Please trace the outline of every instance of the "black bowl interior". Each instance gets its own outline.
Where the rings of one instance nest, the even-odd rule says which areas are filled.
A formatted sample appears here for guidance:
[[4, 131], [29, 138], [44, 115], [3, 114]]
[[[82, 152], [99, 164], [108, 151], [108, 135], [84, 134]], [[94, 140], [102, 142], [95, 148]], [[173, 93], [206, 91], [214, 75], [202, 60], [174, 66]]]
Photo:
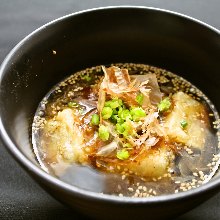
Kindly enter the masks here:
[[[124, 9], [116, 8], [111, 10], [101, 10], [70, 16], [46, 26], [27, 38], [14, 52], [9, 62], [4, 67], [1, 83], [1, 117], [4, 125], [10, 137], [24, 154], [28, 157], [32, 154], [30, 141], [28, 141], [30, 125], [33, 115], [39, 102], [52, 86], [75, 71], [96, 65], [120, 62], [125, 62], [144, 63], [167, 69], [184, 77], [203, 91], [212, 101], [219, 111], [220, 108], [219, 95], [220, 78], [219, 69], [220, 42], [219, 33], [207, 28], [199, 23], [188, 20], [183, 17], [171, 14], [161, 11], [130, 8]], [[52, 54], [54, 49], [57, 55]]]
[[[30, 136], [30, 127], [36, 108], [41, 100], [51, 87], [67, 76], [74, 72], [91, 66], [121, 62], [125, 62], [142, 63], [152, 65], [166, 69], [184, 77], [203, 91], [215, 105], [218, 111], [220, 111], [219, 91], [220, 85], [220, 73], [219, 75], [220, 64], [219, 60], [220, 54], [220, 37], [219, 32], [200, 23], [172, 13], [168, 13], [164, 11], [141, 8], [124, 8], [103, 9], [76, 14], [65, 17], [45, 26], [29, 36], [14, 49], [2, 65], [0, 95], [0, 113], [3, 126], [8, 135], [11, 140], [26, 157], [38, 166], [33, 153]], [[54, 49], [57, 54], [52, 54]]]

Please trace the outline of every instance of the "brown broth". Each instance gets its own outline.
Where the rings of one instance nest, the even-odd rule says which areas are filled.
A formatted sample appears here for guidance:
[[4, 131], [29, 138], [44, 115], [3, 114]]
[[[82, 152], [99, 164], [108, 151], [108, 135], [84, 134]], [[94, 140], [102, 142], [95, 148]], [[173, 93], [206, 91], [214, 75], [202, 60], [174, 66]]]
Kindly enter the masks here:
[[83, 120], [84, 124], [81, 129], [86, 129], [86, 137], [88, 142], [92, 140], [94, 132], [93, 128], [87, 130], [86, 125], [89, 125], [91, 114], [97, 111], [94, 105], [98, 98], [98, 89], [97, 85], [103, 77], [103, 74], [100, 66], [94, 67], [75, 73], [54, 87], [45, 97], [39, 105], [35, 115], [32, 130], [32, 141], [35, 154], [38, 161], [44, 170], [51, 174], [68, 183], [81, 188], [95, 192], [122, 196], [139, 197], [148, 197], [185, 191], [195, 188], [209, 181], [215, 174], [219, 164], [219, 116], [213, 105], [207, 97], [197, 88], [183, 78], [165, 70], [147, 65], [127, 63], [125, 64], [113, 64], [121, 68], [127, 68], [130, 75], [141, 74], [155, 73], [160, 87], [161, 91], [166, 94], [174, 93], [180, 90], [188, 94], [196, 100], [200, 102], [205, 106], [208, 116], [207, 121], [210, 125], [209, 133], [207, 134], [205, 146], [202, 150], [196, 149], [192, 149], [191, 153], [179, 144], [180, 149], [175, 159], [174, 164], [168, 171], [166, 175], [156, 178], [142, 178], [137, 176], [133, 173], [126, 173], [118, 167], [118, 171], [111, 173], [101, 167], [97, 167], [95, 159], [91, 156], [89, 165], [71, 164], [67, 162], [60, 160], [53, 162], [46, 160], [45, 153], [41, 145], [42, 131], [45, 121], [54, 117], [60, 111], [66, 108], [70, 102], [74, 102], [78, 104], [74, 107], [82, 114], [78, 119]]

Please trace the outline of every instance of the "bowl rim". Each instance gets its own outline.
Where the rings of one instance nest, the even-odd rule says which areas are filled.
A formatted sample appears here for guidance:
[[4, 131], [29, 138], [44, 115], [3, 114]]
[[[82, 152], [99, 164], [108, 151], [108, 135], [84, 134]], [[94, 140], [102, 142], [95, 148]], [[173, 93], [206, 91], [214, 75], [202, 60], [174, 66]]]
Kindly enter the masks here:
[[[220, 188], [220, 178], [207, 183], [199, 187], [185, 192], [181, 192], [174, 194], [163, 195], [152, 197], [142, 198], [120, 197], [115, 195], [111, 195], [94, 192], [80, 188], [78, 187], [64, 182], [46, 172], [41, 168], [30, 161], [18, 148], [16, 144], [12, 142], [6, 130], [2, 121], [2, 116], [0, 111], [0, 136], [6, 148], [19, 163], [28, 170], [32, 172], [39, 177], [49, 183], [71, 194], [74, 194], [87, 199], [91, 199], [109, 202], [131, 204], [143, 204], [147, 203], [152, 204], [160, 202], [171, 202], [185, 198], [190, 198], [214, 189], [218, 187]], [[138, 6], [123, 5], [119, 6], [114, 6], [100, 7], [83, 10], [72, 13], [58, 18], [49, 22], [38, 28], [32, 32], [20, 41], [8, 54], [2, 63], [0, 67], [0, 86], [1, 88], [2, 79], [5, 73], [5, 70], [11, 59], [18, 50], [31, 38], [37, 33], [41, 31], [51, 25], [54, 25], [68, 18], [87, 13], [93, 13], [98, 11], [120, 9], [127, 10], [125, 9], [130, 9], [154, 11], [165, 13], [174, 16], [179, 17], [198, 24], [220, 35], [220, 31], [216, 28], [206, 23], [187, 15], [169, 10], [154, 7]]]

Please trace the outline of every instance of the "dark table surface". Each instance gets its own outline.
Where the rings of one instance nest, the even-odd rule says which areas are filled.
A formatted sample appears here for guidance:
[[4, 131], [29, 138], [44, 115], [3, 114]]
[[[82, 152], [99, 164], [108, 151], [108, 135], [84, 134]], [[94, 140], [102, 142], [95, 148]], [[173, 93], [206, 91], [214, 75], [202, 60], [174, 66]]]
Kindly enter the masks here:
[[[220, 0], [138, 0], [134, 1], [130, 0], [110, 0], [106, 1], [100, 0], [40, 0], [0, 0], [0, 62], [2, 62], [7, 53], [24, 37], [31, 32], [42, 25], [61, 16], [81, 10], [97, 7], [116, 5], [139, 5], [162, 8], [179, 12], [201, 20], [219, 29], [220, 29]], [[0, 219], [83, 219], [82, 216], [71, 211], [55, 200], [51, 197], [32, 180], [19, 166], [8, 153], [0, 141]], [[195, 209], [176, 219], [177, 220], [193, 220], [197, 219], [204, 220], [215, 220], [220, 219], [220, 194], [216, 194], [213, 198], [203, 204]]]

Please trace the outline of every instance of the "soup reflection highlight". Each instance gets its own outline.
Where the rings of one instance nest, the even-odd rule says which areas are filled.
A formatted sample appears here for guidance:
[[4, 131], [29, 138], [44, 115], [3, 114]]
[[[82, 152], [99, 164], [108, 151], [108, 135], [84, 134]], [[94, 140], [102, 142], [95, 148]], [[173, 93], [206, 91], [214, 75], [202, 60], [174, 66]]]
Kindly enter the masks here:
[[40, 104], [35, 115], [32, 128], [32, 142], [37, 159], [44, 170], [73, 185], [95, 192], [122, 196], [137, 197], [148, 197], [185, 191], [198, 187], [211, 179], [215, 174], [218, 168], [219, 162], [219, 119], [218, 114], [208, 98], [199, 90], [185, 79], [163, 69], [141, 64], [125, 63], [127, 64], [115, 64], [108, 67], [100, 66], [94, 67], [75, 73], [60, 83], [47, 94]]

